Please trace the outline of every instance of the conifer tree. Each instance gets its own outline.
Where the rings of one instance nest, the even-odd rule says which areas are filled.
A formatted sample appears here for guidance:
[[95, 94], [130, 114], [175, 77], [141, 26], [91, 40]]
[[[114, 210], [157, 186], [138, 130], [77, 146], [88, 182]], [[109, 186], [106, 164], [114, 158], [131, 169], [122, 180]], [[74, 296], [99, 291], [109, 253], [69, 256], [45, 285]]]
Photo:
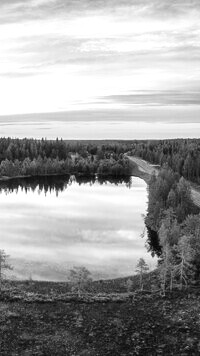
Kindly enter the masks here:
[[135, 272], [139, 275], [140, 279], [140, 290], [143, 290], [143, 277], [145, 273], [149, 270], [149, 266], [148, 265], [143, 258], [140, 258], [136, 266]]

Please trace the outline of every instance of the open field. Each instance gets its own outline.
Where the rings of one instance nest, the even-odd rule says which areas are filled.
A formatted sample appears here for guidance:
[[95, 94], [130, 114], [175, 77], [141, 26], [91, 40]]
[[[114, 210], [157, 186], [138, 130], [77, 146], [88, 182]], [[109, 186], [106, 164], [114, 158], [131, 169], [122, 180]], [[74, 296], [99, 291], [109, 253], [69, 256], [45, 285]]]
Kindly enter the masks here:
[[[144, 180], [148, 183], [148, 179], [149, 180], [151, 175], [154, 174], [158, 175], [159, 170], [157, 166], [153, 165], [142, 159], [137, 157], [127, 156], [130, 162], [131, 162], [135, 165], [137, 165], [139, 171], [143, 174], [147, 176], [148, 177]], [[196, 206], [200, 207], [200, 190], [198, 187], [194, 187], [191, 183], [191, 193], [193, 201]], [[142, 174], [141, 176], [142, 179]]]

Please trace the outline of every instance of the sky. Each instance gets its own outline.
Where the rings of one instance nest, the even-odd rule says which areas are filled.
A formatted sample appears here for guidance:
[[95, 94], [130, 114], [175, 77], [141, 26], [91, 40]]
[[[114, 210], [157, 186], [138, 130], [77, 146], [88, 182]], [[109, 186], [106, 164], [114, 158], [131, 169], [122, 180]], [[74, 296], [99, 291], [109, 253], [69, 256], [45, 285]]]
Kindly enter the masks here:
[[65, 138], [136, 138], [198, 137], [200, 130], [200, 6], [199, 0], [71, 0], [0, 0], [0, 135], [48, 137], [61, 136]]

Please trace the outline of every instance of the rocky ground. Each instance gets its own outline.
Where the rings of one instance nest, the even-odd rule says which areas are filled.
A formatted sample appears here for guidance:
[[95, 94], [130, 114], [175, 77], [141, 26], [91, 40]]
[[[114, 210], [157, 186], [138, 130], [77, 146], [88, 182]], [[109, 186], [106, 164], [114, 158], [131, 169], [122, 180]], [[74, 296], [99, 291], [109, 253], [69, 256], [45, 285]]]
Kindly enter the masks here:
[[[10, 289], [6, 288], [1, 292], [0, 301], [0, 356], [44, 355], [91, 356], [160, 355], [200, 355], [200, 292], [198, 288], [170, 293], [163, 297], [156, 293], [152, 294], [145, 292], [134, 291], [130, 293], [117, 292], [113, 293], [90, 293], [79, 298], [66, 291], [65, 284], [34, 282], [36, 283], [19, 283]], [[105, 283], [97, 283], [96, 288]], [[106, 281], [107, 289], [110, 284]], [[116, 280], [114, 285], [118, 286]]]

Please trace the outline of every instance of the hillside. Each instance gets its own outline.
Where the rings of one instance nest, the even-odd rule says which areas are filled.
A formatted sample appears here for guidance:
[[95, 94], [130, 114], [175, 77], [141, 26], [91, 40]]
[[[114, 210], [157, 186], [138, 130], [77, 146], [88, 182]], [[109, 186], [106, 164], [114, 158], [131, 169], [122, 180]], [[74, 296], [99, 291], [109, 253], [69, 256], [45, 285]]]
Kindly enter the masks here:
[[[62, 291], [68, 286], [63, 284], [35, 282], [26, 286], [22, 284], [18, 285], [19, 289], [12, 293], [6, 292], [1, 295], [0, 310], [0, 352], [1, 356], [13, 355], [18, 356], [33, 355], [46, 356], [53, 355], [60, 356], [64, 355], [71, 356], [96, 356], [171, 355], [198, 355], [200, 351], [199, 335], [200, 331], [200, 290], [193, 290], [175, 291], [164, 298], [157, 294], [144, 294], [135, 290], [130, 295], [118, 293], [114, 299], [109, 293], [104, 295], [104, 299], [96, 294], [91, 294], [79, 300], [75, 295], [71, 301], [58, 292], [60, 287]], [[32, 292], [33, 286], [38, 292]], [[43, 289], [42, 295], [37, 293]], [[116, 280], [116, 285], [120, 281]], [[18, 298], [23, 295], [22, 299]]]

